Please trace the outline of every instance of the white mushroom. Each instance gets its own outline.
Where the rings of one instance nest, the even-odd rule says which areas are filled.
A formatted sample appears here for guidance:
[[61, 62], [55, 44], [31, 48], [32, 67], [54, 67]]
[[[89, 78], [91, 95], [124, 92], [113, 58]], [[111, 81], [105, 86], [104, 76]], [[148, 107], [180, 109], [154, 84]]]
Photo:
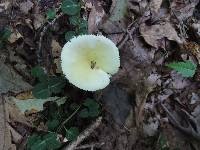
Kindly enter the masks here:
[[69, 82], [81, 89], [89, 91], [94, 91], [105, 88], [110, 82], [110, 77], [118, 71], [120, 64], [119, 53], [118, 49], [113, 42], [109, 39], [103, 36], [87, 35], [80, 35], [82, 36], [75, 37], [65, 44], [62, 50], [61, 57], [61, 64], [62, 70]]

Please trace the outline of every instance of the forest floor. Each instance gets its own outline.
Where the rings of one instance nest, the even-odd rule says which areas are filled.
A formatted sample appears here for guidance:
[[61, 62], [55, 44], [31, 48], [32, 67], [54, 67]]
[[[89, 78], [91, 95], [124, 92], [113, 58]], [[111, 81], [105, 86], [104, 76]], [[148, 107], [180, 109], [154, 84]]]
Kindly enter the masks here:
[[[0, 150], [73, 150], [78, 149], [95, 150], [200, 150], [200, 0], [194, 0], [66, 0], [0, 0]], [[113, 41], [119, 49], [120, 57], [120, 70], [111, 77], [111, 82], [105, 89], [94, 92], [84, 91], [74, 86], [63, 76], [60, 64], [60, 57], [62, 48], [71, 38], [83, 34], [103, 35]]]

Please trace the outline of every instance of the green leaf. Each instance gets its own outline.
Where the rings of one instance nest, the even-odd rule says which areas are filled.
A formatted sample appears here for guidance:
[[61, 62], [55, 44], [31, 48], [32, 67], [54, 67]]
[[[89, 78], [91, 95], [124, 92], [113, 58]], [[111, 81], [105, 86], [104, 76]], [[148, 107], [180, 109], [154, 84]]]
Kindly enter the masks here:
[[46, 123], [46, 124], [48, 128], [48, 130], [53, 131], [55, 131], [57, 127], [58, 127], [60, 122], [59, 121], [58, 119], [54, 119], [52, 120], [48, 120]]
[[55, 8], [51, 8], [53, 9], [49, 9], [47, 12], [47, 19], [50, 20], [54, 19], [56, 15], [56, 11]]
[[69, 141], [72, 141], [76, 139], [79, 134], [79, 131], [77, 127], [71, 127], [70, 129], [66, 130], [66, 136]]
[[87, 20], [81, 19], [79, 27], [82, 28], [86, 28], [86, 30], [88, 26], [88, 22], [86, 21]]
[[36, 135], [32, 135], [32, 136], [28, 138], [27, 145], [27, 149], [30, 150], [51, 150], [56, 149], [60, 147], [61, 147], [61, 143], [57, 140], [57, 134], [55, 133], [49, 133], [43, 136]]
[[30, 147], [34, 147], [32, 146], [37, 142], [39, 141], [37, 140], [41, 140], [40, 136], [39, 136], [35, 134], [34, 134], [28, 138], [27, 144], [27, 148], [28, 150], [32, 148]]
[[64, 88], [66, 84], [66, 80], [62, 77], [52, 77], [49, 79], [48, 86], [48, 87], [51, 92], [52, 93], [56, 94], [61, 92], [62, 90], [62, 88]]
[[86, 108], [87, 106], [87, 108], [82, 109], [79, 114], [80, 117], [82, 118], [93, 117], [97, 117], [99, 115], [100, 111], [100, 107], [99, 104], [94, 100], [89, 98], [85, 100], [83, 104]]
[[190, 61], [187, 61], [183, 62], [176, 62], [165, 65], [173, 69], [182, 74], [183, 77], [193, 77], [195, 73], [196, 69], [197, 66]]
[[43, 68], [39, 66], [37, 66], [31, 69], [31, 75], [37, 78], [41, 81], [43, 81], [47, 80], [47, 75], [45, 73]]
[[79, 105], [77, 103], [74, 103], [70, 104], [70, 110], [74, 111], [75, 110], [79, 108]]
[[79, 11], [80, 13], [81, 6], [80, 8], [80, 3], [78, 3], [73, 0], [63, 0], [62, 4], [61, 5], [61, 9], [64, 14], [70, 15], [74, 15], [78, 13]]
[[74, 31], [69, 31], [65, 33], [65, 40], [68, 41], [73, 38], [76, 34]]
[[33, 135], [28, 138], [27, 145], [27, 149], [30, 150], [46, 150], [46, 143], [42, 141], [41, 137], [37, 135], [33, 134], [35, 135]]
[[[44, 110], [43, 109], [43, 104], [47, 102], [48, 101], [55, 101], [60, 97], [50, 97], [46, 99], [31, 99], [23, 100], [19, 100], [14, 97], [13, 96], [11, 100], [13, 100], [18, 108], [19, 108], [21, 112], [26, 112], [24, 111], [34, 109], [38, 111]], [[59, 98], [62, 99], [64, 102], [64, 99], [63, 98]]]
[[83, 109], [79, 112], [79, 116], [82, 118], [88, 118], [89, 117], [89, 113], [88, 109], [85, 108]]
[[0, 32], [0, 40], [5, 41], [7, 41], [10, 36], [12, 33], [10, 29], [6, 27], [5, 29]]
[[69, 21], [71, 25], [75, 25], [76, 26], [80, 24], [80, 17], [78, 16], [71, 16], [69, 19]]
[[64, 78], [60, 77], [48, 77], [50, 78], [46, 81], [42, 81], [42, 82], [37, 84], [33, 89], [32, 92], [34, 96], [34, 97], [44, 99], [50, 97], [53, 93], [56, 94], [60, 92], [61, 92], [62, 88], [64, 88], [65, 84], [66, 84], [66, 80]]
[[82, 19], [80, 23], [78, 32], [80, 36], [81, 35], [88, 34], [88, 22], [86, 20]]
[[51, 92], [48, 86], [48, 82], [46, 81], [47, 82], [43, 82], [36, 84], [38, 85], [35, 85], [32, 91], [32, 93], [34, 96], [34, 97], [38, 98], [43, 99], [47, 98], [51, 96]]
[[57, 140], [57, 134], [55, 133], [50, 133], [46, 134], [44, 137], [43, 135], [43, 139], [42, 137], [43, 141], [45, 141], [46, 145], [48, 150], [56, 149], [60, 147], [61, 147], [61, 143]]
[[0, 41], [0, 49], [4, 47], [5, 45], [6, 44], [2, 41]]

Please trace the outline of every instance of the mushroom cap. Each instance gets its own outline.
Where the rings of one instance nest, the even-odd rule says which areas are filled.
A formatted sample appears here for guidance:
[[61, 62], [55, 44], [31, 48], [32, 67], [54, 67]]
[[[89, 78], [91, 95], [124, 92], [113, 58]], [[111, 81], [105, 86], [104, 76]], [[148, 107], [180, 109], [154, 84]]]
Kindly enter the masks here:
[[61, 55], [61, 64], [62, 70], [64, 74], [69, 81], [71, 83], [81, 89], [88, 91], [94, 91], [102, 89], [106, 87], [110, 82], [110, 77], [118, 71], [120, 64], [119, 52], [118, 49], [113, 42], [109, 39], [103, 36], [97, 35], [81, 35], [71, 39], [70, 41], [65, 44], [62, 50]]

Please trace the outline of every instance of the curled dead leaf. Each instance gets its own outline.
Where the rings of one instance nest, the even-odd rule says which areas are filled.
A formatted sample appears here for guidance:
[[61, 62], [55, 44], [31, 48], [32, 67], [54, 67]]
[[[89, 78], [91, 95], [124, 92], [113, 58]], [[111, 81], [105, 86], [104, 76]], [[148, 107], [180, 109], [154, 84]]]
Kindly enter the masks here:
[[176, 31], [172, 25], [168, 22], [166, 22], [162, 24], [151, 25], [153, 26], [148, 26], [144, 23], [140, 25], [140, 32], [146, 42], [150, 45], [156, 48], [164, 48], [163, 39], [166, 38], [169, 40], [175, 41], [179, 44], [182, 44], [183, 42], [178, 35]]

